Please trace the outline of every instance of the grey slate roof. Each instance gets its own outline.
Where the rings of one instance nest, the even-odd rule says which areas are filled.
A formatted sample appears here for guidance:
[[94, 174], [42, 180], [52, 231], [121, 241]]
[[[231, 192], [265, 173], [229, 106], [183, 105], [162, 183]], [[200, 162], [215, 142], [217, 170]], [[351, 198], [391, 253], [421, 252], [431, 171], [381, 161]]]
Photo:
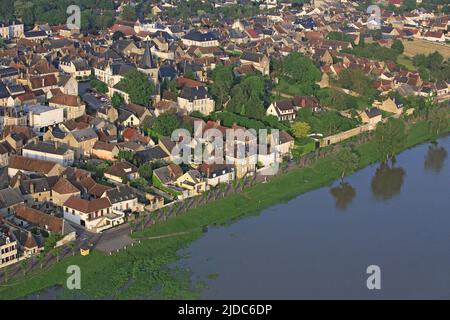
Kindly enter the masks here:
[[79, 142], [88, 140], [98, 138], [98, 137], [95, 131], [91, 128], [87, 128], [80, 130], [71, 132], [75, 139]]
[[18, 204], [23, 202], [24, 200], [21, 194], [17, 191], [9, 187], [8, 188], [1, 190], [0, 191], [0, 209], [3, 208], [7, 208], [15, 204]]
[[191, 31], [182, 38], [184, 38], [189, 40], [201, 42], [205, 41], [209, 41], [218, 40], [218, 39], [217, 35], [213, 32], [207, 32], [203, 33], [198, 31]]
[[190, 101], [192, 101], [200, 99], [205, 99], [209, 97], [208, 91], [207, 91], [206, 87], [202, 86], [198, 86], [200, 87], [184, 87], [180, 95], [180, 97], [186, 99]]
[[157, 67], [156, 64], [153, 59], [148, 41], [146, 41], [145, 44], [145, 49], [143, 57], [141, 61], [140, 62], [138, 67], [142, 69], [154, 69]]
[[22, 149], [24, 149], [48, 153], [52, 154], [63, 155], [67, 152], [69, 148], [67, 146], [60, 144], [55, 145], [55, 143], [47, 142], [43, 142], [39, 141], [39, 142], [27, 145]]
[[127, 185], [123, 185], [125, 186], [118, 186], [117, 188], [111, 189], [106, 191], [106, 195], [109, 200], [112, 204], [117, 203], [124, 201], [126, 201], [137, 198], [137, 195], [134, 189]]

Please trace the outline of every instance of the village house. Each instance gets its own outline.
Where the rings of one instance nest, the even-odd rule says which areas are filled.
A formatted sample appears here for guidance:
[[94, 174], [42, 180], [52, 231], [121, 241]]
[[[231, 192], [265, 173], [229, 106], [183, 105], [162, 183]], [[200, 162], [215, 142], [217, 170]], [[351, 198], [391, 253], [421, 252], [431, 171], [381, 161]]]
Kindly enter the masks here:
[[48, 177], [51, 176], [58, 176], [64, 171], [64, 167], [60, 164], [55, 162], [45, 160], [30, 158], [22, 156], [16, 155], [12, 155], [9, 160], [8, 173], [9, 176], [12, 177], [19, 171], [26, 174], [29, 174], [33, 173], [37, 174], [41, 174]]
[[17, 245], [17, 241], [11, 239], [11, 237], [3, 232], [3, 228], [0, 228], [0, 268], [6, 267], [7, 266], [16, 262], [18, 258]]
[[374, 125], [381, 121], [382, 119], [382, 115], [379, 109], [375, 107], [371, 107], [373, 108], [366, 108], [364, 111], [360, 112], [360, 116], [363, 123]]
[[250, 52], [245, 52], [241, 55], [240, 60], [242, 65], [250, 64], [257, 70], [262, 73], [263, 77], [269, 75], [270, 69], [270, 61], [268, 57], [266, 55], [258, 53]]
[[151, 117], [151, 113], [150, 113], [149, 109], [143, 106], [131, 103], [130, 103], [126, 105], [125, 104], [125, 109], [130, 112], [137, 117], [139, 125], [140, 124], [141, 124], [149, 117]]
[[149, 201], [150, 202], [146, 205], [145, 206], [145, 210], [150, 212], [155, 211], [162, 208], [164, 205], [164, 198], [160, 196], [155, 195], [148, 193], [145, 194], [145, 199]]
[[233, 151], [227, 150], [225, 158], [227, 164], [233, 164], [235, 168], [236, 179], [241, 179], [246, 176], [250, 176], [255, 174], [258, 156], [257, 149], [253, 154], [250, 149], [248, 145], [243, 145], [243, 147], [236, 146]]
[[379, 107], [382, 110], [396, 114], [401, 114], [403, 111], [403, 105], [398, 99], [394, 98], [389, 98], [385, 100], [384, 100]]
[[119, 153], [119, 149], [117, 145], [117, 144], [102, 142], [104, 141], [96, 141], [92, 149], [92, 156], [94, 156], [100, 159], [110, 161], [115, 161]]
[[29, 258], [36, 255], [43, 250], [45, 245], [44, 238], [41, 234], [38, 235], [24, 229], [18, 228], [12, 230], [12, 234], [13, 234], [17, 242], [18, 252], [23, 254], [18, 258]]
[[99, 108], [97, 111], [96, 117], [102, 119], [106, 120], [113, 123], [118, 119], [118, 113], [117, 109], [110, 105], [106, 105]]
[[0, 217], [4, 217], [9, 215], [12, 211], [12, 210], [16, 205], [24, 202], [24, 199], [19, 191], [12, 188], [8, 186], [7, 188], [3, 189], [0, 190]]
[[279, 121], [291, 121], [295, 119], [296, 115], [295, 107], [294, 106], [292, 100], [288, 99], [283, 99], [285, 100], [278, 100], [273, 102], [268, 108], [266, 112], [267, 115], [271, 115], [277, 117]]
[[26, 112], [22, 109], [24, 108], [16, 107], [6, 107], [4, 110], [3, 125], [6, 126], [27, 126], [28, 120], [28, 118]]
[[11, 179], [10, 186], [19, 192], [21, 195], [25, 204], [31, 206], [44, 203], [52, 200], [52, 193], [50, 185], [56, 180], [56, 176], [48, 177], [36, 177], [32, 176], [28, 177], [20, 171]]
[[117, 84], [118, 84], [125, 74], [134, 69], [134, 67], [128, 64], [123, 63], [119, 62], [111, 62], [107, 61], [107, 62], [97, 65], [94, 69], [94, 73], [96, 78], [101, 81], [107, 84], [109, 88], [113, 88]]
[[183, 171], [180, 166], [174, 164], [170, 164], [153, 170], [153, 182], [154, 186], [158, 188], [162, 186], [168, 188], [175, 189], [176, 192], [180, 192], [181, 188], [174, 188], [176, 183], [177, 179], [183, 176]]
[[115, 163], [109, 167], [104, 171], [104, 176], [109, 180], [114, 183], [123, 183], [124, 179], [129, 181], [139, 178], [138, 168], [130, 163], [125, 161], [120, 161]]
[[443, 32], [437, 31], [428, 31], [423, 35], [423, 39], [430, 41], [439, 42], [445, 42], [446, 40], [445, 34]]
[[64, 218], [74, 223], [83, 227], [92, 232], [99, 232], [120, 224], [124, 223], [125, 214], [120, 211], [112, 209], [110, 201], [106, 197], [90, 200], [86, 200], [72, 195], [69, 199], [64, 202], [63, 206]]
[[181, 110], [185, 111], [189, 114], [195, 111], [199, 112], [205, 115], [208, 115], [214, 111], [215, 107], [215, 102], [205, 86], [191, 87], [186, 86], [182, 90], [180, 95], [178, 98], [178, 105]]
[[66, 244], [76, 239], [76, 232], [74, 228], [65, 220], [43, 212], [30, 208], [25, 205], [19, 205], [15, 207], [14, 220], [19, 220], [19, 225], [24, 228], [37, 227], [51, 233], [58, 234], [61, 238], [56, 242], [56, 247]]
[[73, 164], [74, 160], [74, 151], [70, 149], [65, 145], [62, 144], [55, 141], [56, 142], [42, 142], [32, 143], [27, 145], [22, 148], [22, 155], [25, 157], [31, 158], [51, 161], [56, 162], [64, 166], [69, 166]]
[[202, 175], [207, 185], [214, 187], [220, 184], [229, 183], [235, 180], [234, 166], [227, 164], [221, 164], [211, 163], [213, 164], [202, 163], [198, 169]]
[[175, 180], [174, 184], [188, 191], [185, 197], [198, 195], [206, 191], [206, 183], [198, 170], [189, 170]]
[[113, 209], [119, 210], [121, 211], [140, 212], [142, 208], [138, 201], [137, 194], [134, 189], [127, 185], [119, 186], [115, 188], [107, 190], [102, 196], [108, 198], [111, 204]]
[[70, 182], [66, 177], [62, 176], [61, 176], [52, 188], [52, 202], [58, 206], [62, 206], [66, 200], [73, 196], [81, 196], [81, 191]]
[[64, 120], [77, 119], [85, 114], [85, 104], [81, 100], [79, 96], [73, 95], [63, 94], [59, 94], [52, 97], [49, 101], [49, 106], [57, 108], [62, 108], [64, 111]]
[[24, 107], [25, 112], [27, 112], [28, 116], [28, 125], [33, 128], [35, 132], [42, 134], [47, 127], [55, 125], [64, 122], [64, 114], [63, 109], [55, 108], [43, 105], [33, 105]]
[[58, 128], [54, 128], [46, 132], [43, 137], [43, 141], [56, 141], [61, 143], [66, 144], [75, 152], [75, 158], [78, 159], [84, 156], [88, 157], [92, 154], [92, 150], [95, 143], [98, 139], [97, 133], [90, 127], [87, 128], [73, 131], [67, 133]]
[[138, 117], [130, 111], [121, 108], [120, 110], [119, 108], [119, 115], [117, 121], [120, 124], [124, 127], [137, 127], [140, 125], [140, 121]]
[[90, 76], [91, 74], [91, 69], [87, 61], [81, 58], [77, 58], [69, 56], [66, 56], [60, 61], [59, 68], [66, 73], [76, 78], [86, 78]]
[[214, 47], [219, 46], [219, 43], [217, 35], [213, 32], [209, 31], [210, 32], [203, 32], [194, 30], [183, 36], [182, 39], [183, 44], [187, 46], [210, 47]]
[[17, 20], [13, 19], [14, 20], [0, 20], [0, 37], [6, 39], [10, 39], [19, 38], [23, 37], [24, 33], [24, 24]]
[[268, 142], [270, 147], [270, 151], [273, 152], [277, 153], [277, 154], [280, 160], [281, 159], [285, 156], [290, 156], [295, 144], [295, 139], [285, 131], [279, 131], [278, 135], [278, 139], [272, 135], [270, 133], [268, 137]]
[[9, 163], [9, 152], [7, 148], [2, 144], [4, 143], [0, 143], [0, 168], [2, 168], [8, 165]]

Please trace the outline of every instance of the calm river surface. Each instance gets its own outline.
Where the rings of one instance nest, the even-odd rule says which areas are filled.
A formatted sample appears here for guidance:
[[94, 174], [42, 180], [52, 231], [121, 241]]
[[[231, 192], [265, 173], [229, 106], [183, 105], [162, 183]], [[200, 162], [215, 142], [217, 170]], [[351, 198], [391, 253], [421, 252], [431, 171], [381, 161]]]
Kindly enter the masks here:
[[[395, 164], [388, 167], [370, 166], [345, 179], [345, 184], [338, 183], [304, 194], [286, 203], [276, 205], [263, 211], [261, 215], [244, 219], [225, 227], [210, 228], [207, 234], [193, 243], [183, 252], [189, 255], [178, 264], [190, 268], [194, 282], [205, 281], [208, 287], [203, 291], [202, 298], [219, 299], [260, 299], [359, 298], [363, 299], [434, 298], [450, 298], [450, 165], [446, 155], [450, 150], [450, 137], [439, 140], [437, 147], [426, 143], [400, 154]], [[367, 290], [366, 281], [369, 276], [366, 272], [368, 265], [378, 265], [381, 270], [381, 290]]]

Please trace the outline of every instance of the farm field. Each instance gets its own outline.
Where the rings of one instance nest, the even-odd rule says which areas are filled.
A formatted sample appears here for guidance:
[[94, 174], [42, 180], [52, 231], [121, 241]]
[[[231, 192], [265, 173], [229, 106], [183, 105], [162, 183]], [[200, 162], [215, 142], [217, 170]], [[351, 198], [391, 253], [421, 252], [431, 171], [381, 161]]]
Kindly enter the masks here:
[[410, 57], [412, 57], [417, 54], [429, 54], [438, 51], [445, 59], [450, 58], [450, 45], [446, 44], [441, 44], [428, 41], [420, 39], [417, 39], [413, 41], [402, 41], [405, 48], [404, 55]]

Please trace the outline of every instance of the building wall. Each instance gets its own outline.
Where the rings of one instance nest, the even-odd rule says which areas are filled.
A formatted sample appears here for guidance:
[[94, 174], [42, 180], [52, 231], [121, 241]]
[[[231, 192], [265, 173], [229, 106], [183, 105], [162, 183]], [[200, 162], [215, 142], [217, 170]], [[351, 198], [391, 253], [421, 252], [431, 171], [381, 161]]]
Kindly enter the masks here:
[[133, 211], [139, 211], [140, 206], [139, 205], [137, 198], [136, 198], [112, 204], [112, 208], [115, 210], [123, 211], [129, 209]]
[[67, 200], [72, 196], [80, 196], [81, 192], [78, 192], [66, 194], [60, 194], [56, 192], [53, 189], [52, 194], [52, 202], [59, 206], [62, 206], [66, 200]]
[[219, 42], [218, 40], [206, 41], [195, 41], [183, 38], [182, 41], [182, 43], [188, 46], [208, 47], [210, 47], [219, 46]]
[[9, 163], [9, 157], [8, 153], [4, 153], [6, 154], [0, 154], [0, 167], [4, 167], [8, 165]]
[[7, 266], [16, 262], [18, 257], [17, 254], [17, 243], [16, 241], [12, 241], [9, 243], [4, 244], [6, 245], [0, 246], [0, 268]]
[[207, 178], [206, 181], [206, 183], [210, 186], [215, 186], [222, 183], [228, 183], [234, 180], [235, 178], [235, 174], [234, 172], [230, 172], [222, 175], [211, 178]]
[[201, 99], [192, 101], [192, 102], [186, 99], [180, 97], [179, 96], [177, 101], [180, 108], [185, 110], [189, 113], [192, 113], [194, 111], [198, 111], [205, 115], [208, 115], [214, 111], [215, 104], [214, 100], [210, 99]]
[[111, 152], [106, 150], [92, 149], [92, 155], [95, 156], [100, 159], [112, 161], [116, 160], [115, 157], [118, 153], [118, 151], [114, 152], [117, 149], [113, 149], [113, 151]]
[[12, 24], [14, 25], [7, 26], [0, 28], [0, 35], [1, 37], [6, 39], [19, 38], [23, 36], [24, 34], [24, 25], [22, 24]]
[[31, 112], [29, 114], [29, 124], [34, 127], [39, 128], [47, 127], [56, 124], [60, 123], [64, 121], [64, 113], [62, 109], [54, 108], [55, 109], [51, 110], [39, 114], [35, 114]]
[[22, 151], [22, 155], [26, 157], [37, 159], [46, 160], [56, 162], [61, 164], [62, 165], [66, 166], [71, 165], [74, 161], [74, 151], [69, 149], [64, 155], [54, 154], [37, 151], [24, 148]]

